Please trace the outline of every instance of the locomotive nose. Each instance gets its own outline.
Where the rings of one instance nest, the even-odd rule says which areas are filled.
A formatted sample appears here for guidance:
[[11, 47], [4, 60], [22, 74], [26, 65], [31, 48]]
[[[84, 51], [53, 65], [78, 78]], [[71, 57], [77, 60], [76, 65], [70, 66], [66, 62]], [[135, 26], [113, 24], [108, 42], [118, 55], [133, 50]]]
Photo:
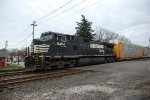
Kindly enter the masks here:
[[44, 43], [46, 42], [41, 40], [41, 39], [34, 39], [33, 41], [32, 48], [34, 48], [34, 53], [39, 53], [48, 52], [50, 45], [46, 43]]
[[41, 44], [39, 45], [34, 45], [34, 53], [39, 53], [48, 52], [48, 51], [50, 47], [50, 45], [46, 44]]

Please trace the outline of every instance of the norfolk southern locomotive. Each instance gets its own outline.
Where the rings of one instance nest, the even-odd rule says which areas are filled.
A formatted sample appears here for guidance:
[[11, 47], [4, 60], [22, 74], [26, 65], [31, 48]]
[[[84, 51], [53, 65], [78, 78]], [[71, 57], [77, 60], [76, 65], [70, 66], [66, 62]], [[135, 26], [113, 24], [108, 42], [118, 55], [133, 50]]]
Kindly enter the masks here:
[[106, 43], [101, 43], [94, 41], [89, 41], [87, 38], [79, 37], [75, 35], [70, 35], [59, 33], [53, 32], [49, 31], [51, 32], [46, 32], [41, 34], [40, 39], [34, 39], [31, 48], [31, 52], [28, 51], [30, 51], [28, 48], [27, 50], [27, 54], [25, 60], [25, 67], [26, 71], [33, 71], [38, 70], [60, 68], [65, 68], [73, 66], [82, 65], [97, 64], [101, 62], [112, 62], [116, 59], [115, 58], [113, 51], [113, 48], [114, 44]]

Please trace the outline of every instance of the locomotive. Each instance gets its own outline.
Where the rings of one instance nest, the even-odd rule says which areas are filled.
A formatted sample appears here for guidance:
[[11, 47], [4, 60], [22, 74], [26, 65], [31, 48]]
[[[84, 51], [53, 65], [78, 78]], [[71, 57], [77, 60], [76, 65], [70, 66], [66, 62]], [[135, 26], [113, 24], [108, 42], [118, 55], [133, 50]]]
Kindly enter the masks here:
[[101, 43], [94, 41], [89, 41], [89, 39], [82, 37], [81, 37], [74, 35], [70, 35], [61, 33], [53, 32], [49, 31], [49, 32], [42, 33], [39, 39], [34, 39], [31, 46], [31, 50], [27, 49], [27, 51], [25, 59], [25, 70], [28, 71], [43, 70], [47, 69], [64, 68], [76, 66], [81, 65], [97, 64], [103, 62], [113, 62], [115, 61], [115, 57], [113, 49], [114, 45], [113, 43], [107, 43], [105, 42]]

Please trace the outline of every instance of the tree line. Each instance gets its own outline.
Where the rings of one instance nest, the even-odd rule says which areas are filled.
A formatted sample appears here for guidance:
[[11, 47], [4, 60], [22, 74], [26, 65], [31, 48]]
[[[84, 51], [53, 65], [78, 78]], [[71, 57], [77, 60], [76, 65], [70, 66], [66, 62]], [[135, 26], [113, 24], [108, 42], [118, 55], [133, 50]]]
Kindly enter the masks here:
[[87, 38], [90, 40], [96, 41], [99, 42], [112, 42], [116, 41], [116, 40], [120, 42], [131, 43], [131, 40], [124, 35], [121, 35], [117, 33], [104, 28], [100, 26], [96, 27], [94, 31], [91, 26], [92, 24], [92, 22], [88, 21], [85, 17], [84, 15], [81, 15], [82, 18], [80, 22], [77, 22], [77, 27], [75, 27], [76, 31], [75, 35]]

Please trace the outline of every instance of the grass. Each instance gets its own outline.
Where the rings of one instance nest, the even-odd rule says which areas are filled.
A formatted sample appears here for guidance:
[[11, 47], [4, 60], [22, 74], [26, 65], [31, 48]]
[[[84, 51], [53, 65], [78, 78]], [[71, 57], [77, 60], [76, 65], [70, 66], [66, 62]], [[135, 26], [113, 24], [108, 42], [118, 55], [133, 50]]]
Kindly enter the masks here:
[[16, 65], [8, 65], [2, 68], [0, 68], [0, 72], [11, 71], [24, 69], [25, 68], [20, 65], [14, 64]]

